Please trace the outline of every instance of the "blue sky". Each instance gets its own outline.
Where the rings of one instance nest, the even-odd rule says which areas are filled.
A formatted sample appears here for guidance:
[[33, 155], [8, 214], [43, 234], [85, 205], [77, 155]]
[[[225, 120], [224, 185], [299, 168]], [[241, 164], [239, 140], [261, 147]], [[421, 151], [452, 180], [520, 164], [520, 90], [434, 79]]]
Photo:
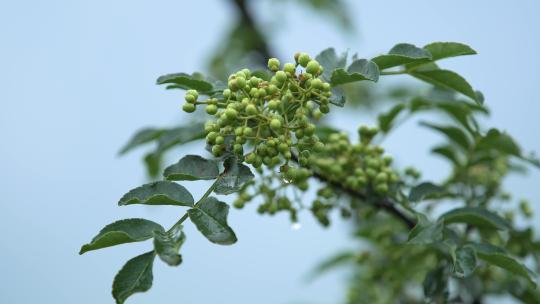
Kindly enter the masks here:
[[[145, 181], [139, 152], [117, 159], [116, 152], [134, 130], [147, 125], [169, 126], [187, 117], [179, 111], [182, 95], [153, 85], [157, 76], [171, 72], [204, 70], [204, 63], [224, 31], [232, 12], [225, 1], [108, 1], [35, 1], [22, 0], [0, 2], [0, 105], [0, 135], [3, 141], [0, 151], [0, 192], [2, 211], [0, 226], [3, 232], [0, 287], [0, 303], [112, 303], [110, 287], [113, 276], [126, 260], [148, 248], [149, 244], [135, 244], [77, 256], [78, 248], [106, 224], [120, 218], [145, 217], [169, 225], [182, 213], [174, 208], [117, 207], [116, 202], [123, 193]], [[351, 14], [359, 31], [348, 36], [337, 34], [332, 24], [289, 5], [283, 14], [276, 10], [275, 2], [258, 1], [257, 16], [266, 26], [274, 27], [272, 40], [280, 57], [301, 50], [314, 54], [329, 46], [357, 51], [363, 58], [385, 52], [398, 42], [407, 42], [422, 45], [434, 41], [458, 41], [472, 45], [480, 55], [448, 60], [443, 65], [459, 72], [484, 93], [493, 115], [486, 123], [507, 130], [528, 150], [540, 151], [537, 90], [540, 66], [540, 20], [536, 17], [540, 7], [537, 1], [449, 1], [349, 1]], [[191, 227], [187, 227], [188, 239], [184, 247], [184, 265], [173, 269], [156, 262], [154, 288], [148, 293], [134, 296], [129, 303], [157, 303], [175, 299], [184, 303], [334, 303], [343, 296], [340, 274], [332, 275], [308, 285], [302, 278], [320, 258], [349, 246], [346, 225], [338, 224], [327, 230], [321, 228], [306, 215], [301, 218], [303, 229], [292, 231], [286, 217], [260, 217], [250, 208], [241, 212], [233, 211], [230, 220], [241, 241], [233, 247], [220, 247], [210, 244]], [[419, 130], [415, 124], [408, 124], [386, 142], [388, 151], [397, 156], [400, 163], [416, 165], [426, 171], [426, 178], [444, 177], [446, 167], [437, 159], [427, 159], [429, 146], [440, 139], [435, 135]], [[510, 178], [507, 184], [512, 191], [531, 198], [540, 211], [539, 171], [535, 171], [526, 178]], [[374, 119], [368, 113], [352, 113], [342, 124], [347, 130]], [[189, 188], [200, 195], [206, 186], [201, 183]], [[201, 146], [191, 145], [185, 151], [200, 152]]]

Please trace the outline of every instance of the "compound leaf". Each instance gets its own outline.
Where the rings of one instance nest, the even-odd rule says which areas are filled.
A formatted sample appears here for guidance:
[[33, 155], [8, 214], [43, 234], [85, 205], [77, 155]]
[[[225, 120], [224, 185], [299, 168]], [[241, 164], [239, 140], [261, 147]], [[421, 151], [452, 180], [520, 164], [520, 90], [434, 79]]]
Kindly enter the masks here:
[[373, 62], [369, 60], [364, 59], [360, 59], [355, 61], [350, 65], [346, 71], [342, 68], [336, 69], [331, 73], [330, 81], [332, 86], [336, 86], [348, 83], [366, 80], [377, 82], [379, 77], [379, 69], [377, 65]]
[[443, 214], [440, 218], [444, 220], [445, 224], [460, 223], [464, 223], [472, 225], [477, 227], [492, 228], [500, 230], [505, 230], [510, 229], [510, 224], [504, 219], [495, 213], [491, 212], [484, 208], [480, 207], [464, 207], [451, 210]]
[[422, 200], [426, 197], [434, 194], [438, 194], [444, 192], [444, 188], [441, 187], [430, 182], [424, 182], [412, 188], [410, 192], [408, 197], [409, 201], [414, 202], [418, 202]]
[[227, 218], [229, 207], [226, 203], [220, 201], [213, 197], [209, 197], [202, 201], [194, 208], [188, 210], [189, 217], [196, 226], [199, 231], [211, 242], [222, 245], [229, 245], [235, 243], [237, 240], [235, 233], [227, 224]]
[[250, 169], [246, 166], [238, 162], [236, 158], [233, 157], [226, 159], [224, 165], [225, 169], [223, 173], [218, 180], [214, 191], [218, 194], [222, 194], [226, 195], [231, 194], [240, 190], [243, 185], [247, 182], [254, 178], [254, 176]]
[[409, 73], [413, 76], [428, 83], [445, 88], [454, 90], [470, 98], [475, 101], [478, 101], [478, 97], [476, 93], [470, 84], [461, 76], [453, 71], [440, 69], [417, 69]]
[[88, 251], [104, 248], [126, 243], [137, 242], [143, 241], [152, 238], [154, 231], [162, 231], [164, 230], [162, 226], [154, 222], [145, 219], [136, 218], [132, 219], [128, 219], [117, 221], [106, 226], [92, 239], [90, 243], [83, 245], [80, 250], [79, 254], [82, 254]]
[[182, 262], [182, 258], [179, 252], [180, 248], [185, 240], [185, 235], [183, 231], [183, 227], [180, 225], [175, 227], [170, 231], [165, 232], [163, 231], [154, 231], [154, 247], [155, 251], [162, 261], [166, 263], [170, 266], [178, 266]]
[[173, 182], [167, 181], [158, 181], [143, 185], [132, 190], [125, 194], [120, 200], [118, 204], [119, 206], [135, 204], [158, 205], [193, 206], [194, 200], [190, 192], [183, 186]]
[[461, 278], [469, 276], [473, 273], [477, 266], [477, 261], [476, 252], [472, 246], [465, 245], [467, 246], [460, 247], [455, 250], [454, 257], [454, 275]]
[[477, 252], [477, 257], [493, 265], [497, 266], [517, 275], [526, 278], [532, 284], [536, 286], [536, 282], [534, 277], [534, 273], [521, 263], [514, 258], [507, 254], [505, 250], [499, 247], [489, 244], [484, 243], [482, 244], [471, 244]]
[[191, 75], [184, 73], [176, 73], [174, 74], [170, 74], [164, 75], [159, 77], [156, 82], [158, 85], [165, 84], [172, 84], [177, 85], [173, 88], [189, 89], [193, 89], [203, 93], [206, 93], [212, 91], [213, 87], [212, 83], [198, 78], [197, 75]]
[[473, 55], [478, 53], [469, 46], [461, 43], [451, 42], [435, 42], [424, 46], [424, 49], [430, 52], [432, 56], [432, 60], [434, 61], [446, 58], [467, 55]]
[[115, 298], [117, 304], [123, 304], [127, 299], [129, 297], [135, 293], [148, 291], [151, 288], [153, 280], [153, 263], [155, 256], [154, 250], [138, 256], [128, 261], [117, 274], [114, 279], [112, 290], [113, 297]]
[[219, 175], [219, 171], [217, 163], [215, 161], [209, 160], [197, 155], [187, 155], [178, 161], [177, 163], [166, 168], [164, 172], [164, 177], [168, 180], [210, 180], [214, 179]]
[[407, 64], [419, 63], [424, 62], [431, 60], [432, 56], [428, 50], [414, 46], [414, 45], [405, 43], [401, 43], [396, 45], [390, 50], [388, 54], [378, 56], [372, 59], [378, 66], [380, 70], [390, 68]]

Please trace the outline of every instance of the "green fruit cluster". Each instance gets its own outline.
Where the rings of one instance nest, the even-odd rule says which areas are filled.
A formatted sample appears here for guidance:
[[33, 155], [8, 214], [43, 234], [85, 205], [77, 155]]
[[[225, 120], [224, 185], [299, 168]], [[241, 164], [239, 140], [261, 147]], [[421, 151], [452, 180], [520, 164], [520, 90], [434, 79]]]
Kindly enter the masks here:
[[320, 172], [326, 172], [326, 177], [331, 180], [338, 182], [342, 182], [350, 189], [367, 193], [372, 192], [382, 195], [387, 194], [391, 188], [399, 182], [399, 176], [390, 166], [393, 160], [392, 156], [384, 155], [384, 149], [380, 146], [372, 144], [372, 139], [378, 133], [378, 129], [374, 127], [361, 126], [358, 131], [360, 139], [359, 143], [352, 144], [347, 133], [334, 133], [328, 136], [328, 140], [321, 152], [309, 157], [308, 162]]
[[255, 170], [257, 170], [260, 175], [260, 179], [253, 180], [242, 188], [232, 205], [236, 208], [241, 209], [250, 202], [254, 201], [254, 198], [260, 197], [261, 201], [257, 209], [258, 214], [266, 214], [273, 215], [279, 212], [288, 212], [292, 222], [296, 222], [298, 209], [301, 207], [301, 202], [297, 200], [298, 196], [294, 199], [290, 199], [291, 196], [287, 189], [294, 191], [301, 186], [293, 183], [284, 182], [280, 173], [275, 171], [263, 172], [262, 167]]
[[[305, 53], [295, 55], [295, 63], [285, 63], [282, 68], [278, 59], [272, 58], [268, 61], [268, 68], [274, 73], [267, 81], [254, 75], [247, 69], [236, 72], [228, 77], [228, 88], [222, 91], [223, 99], [213, 98], [197, 103], [197, 93], [191, 90], [186, 94], [185, 112], [193, 112], [197, 105], [205, 104], [207, 113], [216, 117], [205, 124], [206, 138], [213, 154], [217, 157], [227, 152], [232, 152], [256, 168], [263, 166], [270, 168], [280, 166], [284, 178], [301, 184], [311, 175], [308, 169], [291, 167], [288, 162], [295, 156], [321, 150], [324, 146], [315, 134], [316, 128], [312, 121], [329, 112], [329, 99], [331, 95], [331, 85], [320, 78], [323, 68], [318, 62]], [[248, 153], [244, 151], [247, 145], [251, 149]]]

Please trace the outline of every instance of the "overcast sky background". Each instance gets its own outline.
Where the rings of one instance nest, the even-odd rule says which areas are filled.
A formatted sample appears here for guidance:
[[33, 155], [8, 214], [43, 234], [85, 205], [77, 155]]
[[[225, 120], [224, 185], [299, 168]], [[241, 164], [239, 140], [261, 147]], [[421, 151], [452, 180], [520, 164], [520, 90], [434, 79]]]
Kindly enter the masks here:
[[[157, 76], [172, 72], [203, 70], [206, 60], [230, 21], [231, 9], [226, 1], [114, 1], [20, 0], [0, 2], [0, 139], [0, 192], [2, 241], [0, 260], [0, 303], [112, 303], [110, 288], [113, 277], [126, 260], [148, 249], [149, 243], [121, 246], [77, 256], [78, 248], [106, 224], [121, 218], [145, 217], [170, 226], [182, 213], [176, 208], [135, 206], [119, 208], [115, 204], [122, 194], [145, 181], [140, 150], [120, 159], [116, 157], [117, 150], [136, 129], [147, 125], [169, 126], [187, 117], [179, 111], [182, 95], [153, 85]], [[254, 9], [265, 25], [273, 28], [272, 42], [280, 56], [290, 56], [299, 49], [314, 54], [329, 46], [359, 52], [361, 58], [388, 51], [395, 43], [410, 42], [420, 46], [433, 41], [455, 41], [467, 43], [478, 51], [480, 55], [447, 60], [443, 65], [459, 72], [484, 93], [493, 114], [488, 124], [508, 130], [527, 150], [540, 151], [538, 86], [540, 82], [540, 25], [538, 1], [423, 1], [348, 1], [357, 32], [349, 36], [336, 34], [335, 25], [290, 5], [283, 14], [269, 1], [259, 1]], [[250, 208], [241, 212], [232, 211], [229, 221], [240, 239], [235, 246], [221, 247], [211, 244], [190, 226], [186, 227], [188, 238], [183, 248], [184, 264], [177, 268], [170, 268], [159, 262], [155, 262], [154, 285], [150, 292], [133, 296], [129, 303], [162, 303], [174, 301], [181, 303], [335, 303], [344, 296], [343, 277], [339, 274], [330, 275], [308, 285], [303, 279], [316, 261], [350, 245], [345, 224], [322, 230], [307, 214], [301, 217], [302, 229], [293, 232], [286, 217], [260, 217]], [[440, 138], [419, 129], [415, 124], [408, 124], [386, 142], [386, 150], [397, 156], [399, 164], [419, 166], [428, 178], [440, 178], [446, 174], [444, 162], [428, 157], [428, 147]], [[539, 172], [535, 171], [526, 178], [510, 178], [507, 183], [512, 192], [531, 198], [538, 211], [540, 201]], [[361, 123], [373, 120], [364, 113], [349, 113], [340, 126], [351, 130]], [[202, 194], [205, 185], [197, 184], [192, 188], [196, 195]], [[185, 151], [200, 151], [202, 145], [191, 145]]]

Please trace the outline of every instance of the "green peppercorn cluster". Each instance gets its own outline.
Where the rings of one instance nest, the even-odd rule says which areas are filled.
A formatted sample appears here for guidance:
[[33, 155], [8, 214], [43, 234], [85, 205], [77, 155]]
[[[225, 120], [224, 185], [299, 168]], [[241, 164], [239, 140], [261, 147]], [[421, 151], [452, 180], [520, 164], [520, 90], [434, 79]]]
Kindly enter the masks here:
[[[320, 151], [324, 146], [315, 134], [316, 127], [311, 120], [316, 119], [329, 112], [329, 99], [331, 95], [331, 86], [320, 78], [323, 68], [318, 62], [305, 53], [295, 54], [295, 63], [285, 63], [281, 69], [280, 61], [272, 57], [268, 62], [268, 68], [273, 74], [267, 81], [254, 75], [246, 68], [229, 76], [227, 89], [222, 92], [223, 98], [213, 98], [203, 101], [197, 101], [199, 95], [193, 90], [187, 91], [183, 108], [187, 112], [193, 112], [197, 105], [206, 105], [206, 112], [217, 119], [206, 122], [205, 129], [207, 133], [206, 140], [215, 156], [220, 156], [226, 152], [233, 152], [257, 169], [263, 165], [271, 169], [280, 165], [285, 179], [301, 184], [311, 175], [308, 169], [289, 166], [289, 162], [295, 155], [309, 153], [313, 150]], [[250, 147], [250, 151], [245, 153], [246, 146]]]
[[[256, 211], [260, 214], [266, 214], [273, 215], [279, 212], [288, 212], [292, 222], [297, 222], [297, 215], [298, 211], [302, 206], [299, 195], [291, 195], [291, 192], [298, 191], [299, 185], [283, 181], [282, 177], [279, 172], [272, 171], [268, 172], [263, 172], [263, 168], [256, 168], [257, 172], [260, 174], [260, 178], [256, 180], [252, 180], [241, 189], [238, 196], [233, 203], [234, 208], [242, 209], [246, 204], [252, 202], [257, 196], [262, 200]], [[289, 197], [295, 197], [291, 200]]]
[[393, 160], [392, 156], [384, 155], [384, 149], [380, 146], [373, 144], [372, 139], [378, 133], [378, 129], [374, 127], [361, 126], [358, 131], [360, 139], [359, 143], [352, 144], [347, 133], [333, 133], [328, 137], [328, 141], [324, 147], [322, 152], [312, 156], [307, 161], [320, 172], [325, 172], [328, 179], [338, 182], [344, 182], [345, 186], [351, 189], [368, 193], [370, 191], [374, 192], [381, 195], [388, 193], [389, 189], [399, 181], [399, 176], [390, 166]]

